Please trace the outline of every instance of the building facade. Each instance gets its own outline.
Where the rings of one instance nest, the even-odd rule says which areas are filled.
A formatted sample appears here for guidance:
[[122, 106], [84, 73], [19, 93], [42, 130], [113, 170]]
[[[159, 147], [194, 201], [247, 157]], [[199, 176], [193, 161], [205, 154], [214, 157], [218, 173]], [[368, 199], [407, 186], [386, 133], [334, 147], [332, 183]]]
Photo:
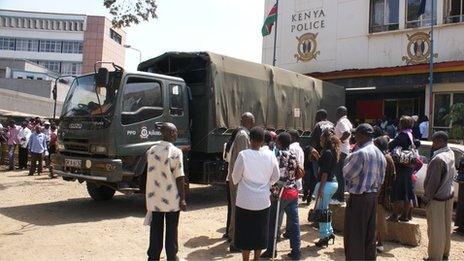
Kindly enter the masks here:
[[[51, 118], [53, 114], [54, 103], [52, 91], [54, 86], [57, 73], [51, 72], [46, 68], [33, 62], [26, 60], [0, 58], [0, 120], [6, 116], [37, 117]], [[69, 85], [58, 82], [57, 105], [56, 115], [59, 116]]]
[[[384, 117], [396, 119], [402, 115], [425, 115], [430, 117], [434, 129], [450, 129], [452, 125], [443, 118], [449, 113], [453, 104], [464, 103], [464, 0], [435, 0], [432, 9], [432, 0], [428, 0], [424, 14], [419, 14], [420, 0], [288, 0], [279, 2], [276, 47], [276, 66], [309, 75], [341, 85], [346, 87], [346, 96], [351, 118], [372, 121]], [[263, 38], [263, 63], [273, 64], [275, 27], [273, 33]], [[432, 94], [428, 92], [430, 54], [434, 56], [434, 81]], [[266, 15], [275, 3], [275, 0], [267, 0], [265, 6]], [[434, 19], [433, 50], [430, 32], [433, 10]]]
[[125, 39], [125, 32], [119, 29], [111, 28], [111, 22], [103, 16], [89, 16], [77, 14], [65, 14], [4, 10], [0, 10], [0, 58], [26, 59], [39, 64], [60, 75], [77, 75], [94, 71], [93, 66], [96, 61], [111, 61], [121, 66], [124, 66], [125, 51], [124, 47]]

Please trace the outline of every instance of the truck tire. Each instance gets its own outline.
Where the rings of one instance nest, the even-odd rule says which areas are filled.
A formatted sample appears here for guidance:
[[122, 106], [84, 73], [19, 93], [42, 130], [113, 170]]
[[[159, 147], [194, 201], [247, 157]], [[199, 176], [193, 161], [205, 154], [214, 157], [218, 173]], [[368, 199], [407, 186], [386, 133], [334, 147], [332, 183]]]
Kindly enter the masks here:
[[87, 188], [87, 190], [92, 199], [96, 201], [106, 201], [112, 199], [115, 193], [115, 190], [109, 187], [95, 184], [95, 183], [86, 182]]

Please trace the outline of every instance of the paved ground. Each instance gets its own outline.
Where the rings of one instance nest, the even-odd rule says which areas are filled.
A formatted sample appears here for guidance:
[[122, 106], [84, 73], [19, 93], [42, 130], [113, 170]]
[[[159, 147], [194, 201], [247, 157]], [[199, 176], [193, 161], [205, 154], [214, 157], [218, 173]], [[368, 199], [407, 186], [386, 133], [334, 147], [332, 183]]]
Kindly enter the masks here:
[[[148, 240], [148, 228], [142, 225], [144, 214], [144, 199], [140, 195], [130, 196], [118, 195], [111, 201], [102, 203], [91, 200], [87, 194], [85, 185], [74, 182], [66, 182], [60, 179], [49, 180], [45, 175], [30, 177], [23, 171], [6, 172], [0, 170], [0, 260], [145, 260]], [[180, 257], [190, 260], [220, 260], [227, 259], [240, 260], [240, 255], [227, 252], [227, 243], [220, 238], [223, 232], [226, 212], [224, 189], [210, 186], [192, 186], [188, 198], [189, 210], [181, 215], [179, 240], [180, 248]], [[316, 249], [311, 242], [317, 239], [317, 231], [305, 222], [307, 207], [300, 207], [300, 218], [302, 226], [302, 254], [305, 259], [343, 259], [342, 236], [338, 235], [335, 244], [325, 249]], [[420, 247], [412, 248], [392, 243], [386, 245], [387, 252], [381, 255], [379, 259], [422, 260], [426, 253], [427, 238], [425, 219], [417, 218], [422, 228], [423, 240]], [[453, 234], [452, 239], [452, 260], [464, 260], [464, 238]], [[279, 259], [289, 252], [288, 241], [279, 243]]]

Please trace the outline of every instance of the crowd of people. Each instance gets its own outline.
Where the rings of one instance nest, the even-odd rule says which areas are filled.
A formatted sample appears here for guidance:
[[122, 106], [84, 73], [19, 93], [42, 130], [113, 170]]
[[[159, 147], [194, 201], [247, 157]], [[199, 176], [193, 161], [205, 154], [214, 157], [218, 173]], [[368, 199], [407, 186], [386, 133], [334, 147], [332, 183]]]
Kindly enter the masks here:
[[[39, 176], [43, 171], [43, 164], [45, 161], [45, 168], [49, 169], [49, 175], [51, 178], [55, 178], [50, 160], [51, 155], [57, 151], [57, 128], [55, 124], [52, 124], [48, 121], [43, 121], [38, 117], [36, 118], [32, 118], [28, 121], [24, 121], [18, 126], [14, 120], [9, 121], [7, 126], [0, 125], [0, 141], [1, 139], [2, 148], [4, 143], [7, 147], [7, 158], [0, 154], [0, 159], [5, 158], [8, 162], [8, 166], [7, 170], [10, 171], [17, 169], [21, 170], [25, 169], [29, 169], [29, 176], [33, 176], [36, 172]], [[1, 153], [3, 153], [3, 149], [1, 149]]]
[[[420, 143], [413, 134], [416, 121], [412, 116], [402, 116], [394, 130], [396, 135], [391, 139], [387, 124], [383, 124], [382, 131], [366, 123], [358, 124], [354, 130], [347, 116], [347, 109], [342, 106], [337, 109], [337, 123], [328, 122], [326, 110], [319, 110], [316, 114], [316, 123], [311, 135], [310, 145], [304, 148], [300, 147], [298, 130], [291, 130], [277, 134], [255, 125], [254, 116], [250, 113], [243, 114], [240, 127], [234, 131], [225, 147], [225, 159], [229, 164], [227, 177], [228, 209], [225, 238], [230, 241], [230, 252], [242, 252], [243, 260], [249, 260], [252, 252], [255, 259], [272, 257], [276, 255], [278, 242], [284, 237], [290, 240], [290, 251], [288, 259], [301, 260], [300, 218], [298, 210], [299, 192], [303, 191], [303, 201], [310, 202], [315, 199], [314, 209], [308, 212], [308, 220], [318, 223], [319, 240], [315, 243], [315, 247], [326, 247], [336, 239], [331, 222], [330, 204], [346, 204], [343, 240], [346, 260], [375, 260], [378, 252], [383, 252], [383, 241], [387, 228], [387, 219], [393, 222], [408, 222], [412, 217], [412, 205], [415, 199], [413, 191], [414, 173], [423, 166], [417, 151]], [[166, 249], [169, 260], [177, 258], [177, 228], [179, 211], [186, 208], [183, 185], [182, 152], [172, 145], [177, 135], [177, 131], [174, 125], [167, 123], [162, 128], [163, 141], [157, 143], [147, 152], [148, 164], [147, 189], [147, 215], [146, 224], [151, 224], [149, 260], [158, 260], [162, 250], [163, 223], [166, 219]], [[453, 179], [456, 173], [453, 153], [448, 146], [448, 135], [440, 130], [431, 136], [433, 153], [424, 182], [429, 242], [427, 259], [434, 260], [448, 259], [450, 251], [450, 233], [453, 193]], [[281, 230], [285, 214], [286, 225]], [[349, 195], [345, 203], [346, 191]]]

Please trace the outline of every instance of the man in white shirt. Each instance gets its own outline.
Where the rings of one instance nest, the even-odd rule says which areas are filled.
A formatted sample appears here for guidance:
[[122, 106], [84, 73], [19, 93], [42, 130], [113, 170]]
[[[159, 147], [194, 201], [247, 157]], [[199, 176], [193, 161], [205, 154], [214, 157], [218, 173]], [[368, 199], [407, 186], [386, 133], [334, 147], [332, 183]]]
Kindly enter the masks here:
[[353, 127], [352, 124], [347, 117], [347, 108], [344, 106], [340, 106], [337, 110], [337, 115], [338, 119], [337, 123], [335, 127], [335, 134], [340, 140], [342, 142], [341, 147], [341, 152], [339, 161], [337, 165], [336, 172], [336, 176], [338, 184], [338, 188], [336, 192], [333, 196], [332, 204], [342, 204], [345, 202], [345, 198], [344, 194], [345, 190], [345, 180], [343, 176], [342, 169], [344, 165], [345, 159], [349, 156], [350, 152], [350, 147], [349, 140], [351, 135], [351, 131]]
[[230, 217], [230, 221], [228, 233], [229, 240], [231, 241], [230, 248], [230, 252], [240, 252], [234, 245], [235, 219], [235, 209], [237, 193], [237, 185], [234, 183], [232, 175], [235, 163], [240, 152], [249, 148], [250, 146], [249, 134], [249, 130], [253, 127], [255, 123], [255, 119], [252, 113], [247, 112], [242, 115], [241, 120], [241, 127], [239, 127], [237, 132], [235, 136], [231, 142], [230, 149], [228, 154], [230, 154], [229, 161], [228, 175], [226, 179], [229, 181], [230, 204], [231, 206]]
[[173, 145], [177, 137], [177, 129], [175, 125], [171, 123], [164, 123], [161, 128], [163, 140], [155, 143], [147, 152], [147, 172], [146, 193], [145, 191], [147, 213], [144, 224], [150, 226], [150, 240], [148, 252], [148, 260], [159, 260], [163, 245], [164, 224], [166, 220], [166, 240], [165, 244], [167, 260], [177, 260], [178, 244], [177, 240], [179, 216], [180, 212], [186, 210], [184, 187], [183, 154], [181, 150]]
[[424, 115], [422, 119], [422, 121], [419, 126], [420, 131], [421, 135], [421, 140], [428, 140], [429, 136], [429, 121], [428, 117]]
[[21, 128], [19, 132], [17, 137], [19, 142], [19, 154], [18, 152], [19, 169], [27, 169], [28, 157], [28, 148], [27, 148], [30, 137], [32, 133], [30, 129], [28, 128], [28, 124], [26, 121], [22, 123]]

